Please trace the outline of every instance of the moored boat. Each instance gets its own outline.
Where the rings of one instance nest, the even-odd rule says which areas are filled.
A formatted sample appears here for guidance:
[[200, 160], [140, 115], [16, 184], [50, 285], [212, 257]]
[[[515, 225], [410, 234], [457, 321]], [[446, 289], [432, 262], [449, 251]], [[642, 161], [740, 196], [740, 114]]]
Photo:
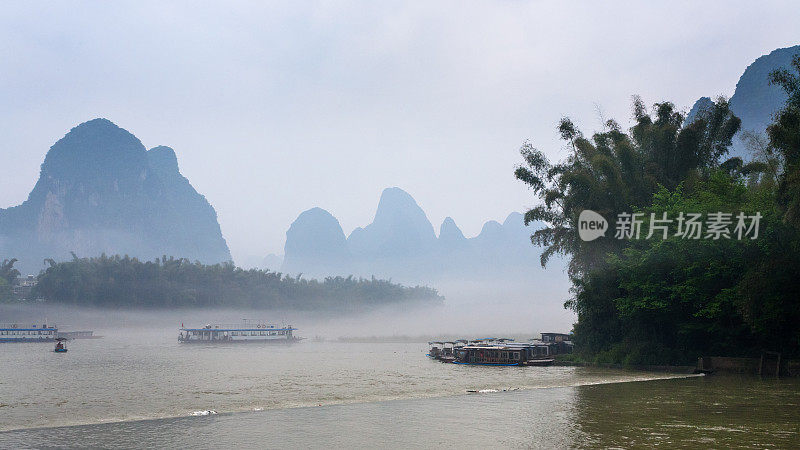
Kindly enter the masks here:
[[428, 357], [445, 362], [453, 362], [456, 358], [456, 351], [467, 343], [466, 339], [456, 341], [440, 341], [428, 342], [431, 347], [427, 355]]
[[449, 363], [471, 365], [502, 366], [546, 366], [554, 364], [554, 355], [571, 351], [572, 344], [568, 339], [550, 340], [545, 338], [556, 333], [543, 333], [543, 340], [533, 339], [527, 342], [516, 342], [512, 339], [506, 338], [485, 338], [469, 340], [448, 341], [429, 341], [430, 349], [427, 356], [440, 361]]

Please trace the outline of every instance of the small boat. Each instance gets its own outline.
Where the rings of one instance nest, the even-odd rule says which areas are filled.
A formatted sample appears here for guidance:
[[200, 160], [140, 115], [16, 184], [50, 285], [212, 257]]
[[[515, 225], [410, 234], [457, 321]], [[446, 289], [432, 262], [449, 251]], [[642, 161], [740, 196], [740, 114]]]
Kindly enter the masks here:
[[554, 361], [554, 359], [529, 359], [526, 364], [529, 366], [548, 366], [553, 365]]
[[59, 353], [66, 353], [68, 350], [66, 346], [66, 343], [67, 339], [65, 338], [59, 337], [54, 340], [56, 340], [56, 344], [54, 350], [54, 352]]
[[431, 358], [444, 362], [455, 362], [456, 358], [455, 354], [458, 348], [463, 347], [465, 341], [434, 341], [429, 343], [431, 348], [426, 355]]

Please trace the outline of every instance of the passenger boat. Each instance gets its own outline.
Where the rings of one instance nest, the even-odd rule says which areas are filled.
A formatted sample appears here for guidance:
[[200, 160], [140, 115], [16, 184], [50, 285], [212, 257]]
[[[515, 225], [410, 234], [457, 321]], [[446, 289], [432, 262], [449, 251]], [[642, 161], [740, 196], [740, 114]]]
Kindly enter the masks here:
[[41, 325], [25, 323], [4, 323], [0, 325], [0, 342], [51, 342], [55, 340], [58, 334], [58, 328], [55, 326], [50, 326], [46, 323]]
[[[487, 342], [473, 343], [462, 347], [456, 352], [456, 356], [453, 363], [458, 364], [501, 366], [516, 366], [539, 365], [537, 359], [543, 353], [537, 345], [532, 343], [518, 343], [506, 341], [495, 341], [493, 342]], [[548, 362], [553, 363], [552, 358]]]
[[297, 342], [303, 339], [293, 335], [293, 332], [298, 330], [290, 325], [281, 326], [260, 321], [243, 320], [241, 324], [208, 324], [202, 327], [196, 328], [185, 327], [181, 326], [178, 340], [182, 343], [290, 343]]

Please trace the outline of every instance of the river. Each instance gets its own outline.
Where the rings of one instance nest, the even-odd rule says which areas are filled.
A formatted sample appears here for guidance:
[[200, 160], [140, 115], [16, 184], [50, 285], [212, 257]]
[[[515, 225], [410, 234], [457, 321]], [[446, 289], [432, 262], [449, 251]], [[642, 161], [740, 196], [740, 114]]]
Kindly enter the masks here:
[[293, 345], [189, 345], [177, 343], [175, 330], [150, 329], [123, 333], [106, 332], [104, 339], [71, 341], [68, 354], [53, 354], [50, 344], [3, 344], [0, 351], [0, 447], [90, 446], [95, 447], [208, 447], [235, 444], [257, 447], [461, 447], [625, 447], [661, 444], [668, 446], [800, 446], [800, 384], [794, 379], [777, 380], [746, 377], [698, 376], [572, 367], [494, 367], [447, 365], [427, 359], [425, 343], [355, 343], [306, 341]]

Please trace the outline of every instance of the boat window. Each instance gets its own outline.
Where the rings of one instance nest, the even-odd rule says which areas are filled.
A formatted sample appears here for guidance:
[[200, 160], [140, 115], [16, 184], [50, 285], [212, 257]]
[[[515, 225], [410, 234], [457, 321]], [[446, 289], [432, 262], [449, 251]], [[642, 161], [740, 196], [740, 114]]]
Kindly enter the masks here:
[[265, 336], [266, 334], [266, 332], [265, 331], [261, 331], [260, 334], [261, 336]]
[[514, 352], [513, 355], [513, 359], [518, 360], [519, 358], [519, 352]]
[[234, 336], [238, 336], [239, 333], [236, 331], [234, 331], [230, 333], [232, 334], [230, 335]]

